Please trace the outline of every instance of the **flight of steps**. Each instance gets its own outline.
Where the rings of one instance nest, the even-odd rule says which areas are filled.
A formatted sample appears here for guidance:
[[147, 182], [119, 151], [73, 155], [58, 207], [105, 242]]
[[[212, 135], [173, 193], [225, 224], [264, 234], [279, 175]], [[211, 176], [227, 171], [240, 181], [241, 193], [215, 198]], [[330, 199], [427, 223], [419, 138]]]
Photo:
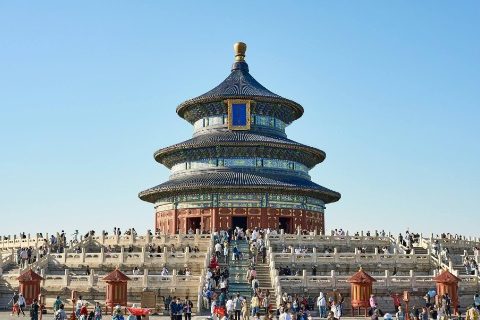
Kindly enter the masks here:
[[[258, 281], [259, 279], [260, 289], [265, 290], [269, 289], [270, 295], [269, 303], [272, 309], [272, 310], [276, 310], [276, 297], [275, 292], [270, 276], [270, 268], [267, 260], [266, 259], [265, 263], [261, 263], [261, 258], [260, 258], [256, 266], [257, 276]], [[260, 311], [264, 312], [267, 310], [262, 310]]]
[[[251, 285], [246, 278], [246, 276], [250, 263], [248, 259], [249, 246], [246, 240], [242, 240], [240, 241], [232, 241], [230, 245], [231, 249], [236, 245], [239, 250], [243, 253], [245, 259], [234, 261], [230, 259], [228, 266], [230, 275], [229, 280], [229, 295], [235, 296], [238, 293], [250, 302], [252, 295]], [[276, 298], [270, 276], [270, 270], [268, 260], [261, 264], [261, 257], [259, 254], [259, 258], [255, 267], [260, 289], [264, 290], [268, 289], [270, 293], [270, 304], [274, 309], [276, 306]], [[260, 314], [264, 315], [267, 311], [261, 308], [260, 310]]]
[[248, 259], [249, 246], [246, 240], [239, 240], [237, 241], [231, 241], [230, 246], [230, 250], [233, 256], [233, 249], [235, 245], [243, 254], [244, 259], [234, 261], [230, 258], [228, 262], [229, 278], [229, 295], [235, 295], [238, 293], [249, 301], [250, 301], [252, 294], [251, 290], [251, 286], [246, 278], [246, 276], [250, 263]]
[[13, 296], [14, 292], [14, 288], [11, 287], [7, 282], [2, 279], [0, 279], [0, 310], [9, 310], [12, 308], [8, 304]]

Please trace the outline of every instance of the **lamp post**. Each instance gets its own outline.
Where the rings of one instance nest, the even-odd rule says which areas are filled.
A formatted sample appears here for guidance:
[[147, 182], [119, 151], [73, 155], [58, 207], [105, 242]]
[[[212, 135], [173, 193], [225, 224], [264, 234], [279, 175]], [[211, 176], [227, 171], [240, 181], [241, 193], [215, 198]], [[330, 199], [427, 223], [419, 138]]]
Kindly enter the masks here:
[[406, 289], [403, 294], [403, 299], [405, 303], [406, 306], [405, 311], [405, 320], [410, 320], [409, 314], [409, 310], [408, 305], [410, 299], [410, 295], [408, 291]]
[[71, 320], [76, 320], [76, 315], [75, 304], [77, 300], [77, 292], [73, 290], [71, 293], [72, 309], [72, 313], [70, 319]]

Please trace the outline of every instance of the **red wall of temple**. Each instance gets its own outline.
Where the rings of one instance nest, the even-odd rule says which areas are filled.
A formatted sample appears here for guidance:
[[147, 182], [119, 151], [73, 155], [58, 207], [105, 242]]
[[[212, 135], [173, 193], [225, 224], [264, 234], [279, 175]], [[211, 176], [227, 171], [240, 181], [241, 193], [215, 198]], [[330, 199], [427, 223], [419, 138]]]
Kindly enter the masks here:
[[196, 208], [194, 209], [175, 209], [156, 212], [155, 228], [163, 233], [172, 234], [178, 232], [187, 233], [190, 227], [204, 231], [210, 232], [214, 230], [229, 229], [232, 227], [232, 218], [237, 217], [246, 217], [248, 229], [256, 227], [265, 228], [278, 229], [280, 221], [287, 222], [289, 230], [285, 230], [286, 233], [293, 233], [299, 226], [302, 230], [315, 231], [324, 234], [324, 214], [320, 212], [296, 209], [256, 208]]

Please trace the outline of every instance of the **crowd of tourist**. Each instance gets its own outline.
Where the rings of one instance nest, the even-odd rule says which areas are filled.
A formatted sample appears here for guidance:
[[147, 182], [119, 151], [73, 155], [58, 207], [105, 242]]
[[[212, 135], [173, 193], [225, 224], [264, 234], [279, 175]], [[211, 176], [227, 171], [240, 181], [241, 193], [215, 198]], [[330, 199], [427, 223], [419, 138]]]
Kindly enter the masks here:
[[[208, 268], [203, 294], [204, 306], [210, 309], [211, 315], [214, 319], [221, 319], [225, 317], [233, 320], [248, 319], [251, 315], [255, 320], [259, 318], [261, 312], [265, 313], [267, 317], [272, 316], [271, 309], [273, 305], [273, 301], [271, 301], [271, 294], [268, 289], [261, 289], [261, 285], [257, 276], [256, 266], [260, 263], [265, 263], [266, 259], [265, 232], [259, 229], [247, 230], [240, 228], [236, 228], [232, 230], [216, 232], [213, 234], [214, 238], [214, 254], [211, 259]], [[246, 261], [248, 266], [244, 275], [236, 274], [233, 280], [236, 283], [246, 283], [250, 289], [250, 292], [248, 296], [230, 290], [230, 277], [228, 265], [241, 265], [238, 263]], [[242, 251], [241, 247], [246, 247], [246, 253]], [[246, 245], [241, 246], [242, 240]], [[226, 265], [222, 268], [221, 263]]]
[[[281, 320], [304, 320], [311, 319], [313, 313], [317, 311], [320, 318], [326, 318], [330, 320], [339, 319], [344, 315], [344, 298], [340, 292], [320, 293], [315, 299], [306, 294], [290, 294], [286, 292], [277, 300], [281, 302], [277, 305], [268, 289], [262, 289], [257, 273], [257, 266], [266, 262], [267, 249], [265, 243], [265, 237], [269, 230], [235, 228], [231, 230], [224, 230], [213, 233], [214, 253], [210, 260], [202, 293], [204, 307], [209, 309], [212, 317], [216, 319], [240, 320], [277, 318]], [[454, 306], [450, 297], [446, 294], [439, 296], [432, 290], [424, 295], [425, 304], [410, 306], [409, 317], [414, 320], [449, 319], [453, 317], [458, 306]], [[49, 237], [44, 244], [38, 247], [19, 248], [17, 252], [17, 263], [22, 267], [27, 267], [49, 252], [63, 253], [68, 246], [65, 232], [61, 231]], [[191, 319], [193, 304], [189, 298], [169, 297], [165, 299], [165, 308], [170, 314], [171, 320]], [[395, 310], [392, 314], [382, 312], [376, 301], [376, 297], [371, 295], [368, 313], [372, 320], [376, 320], [380, 318], [406, 320], [406, 310], [402, 307], [398, 294], [392, 294]], [[247, 297], [231, 289], [231, 282], [239, 283], [238, 273], [233, 280], [228, 267], [241, 261], [247, 261], [249, 266], [245, 274], [240, 276], [248, 283], [251, 293]], [[102, 311], [99, 304], [90, 305], [80, 297], [76, 303], [75, 310], [78, 318], [84, 320], [102, 318]], [[157, 253], [173, 254], [184, 252], [200, 252], [198, 246], [171, 244], [166, 249], [150, 244], [145, 247], [145, 251], [152, 256]], [[462, 256], [465, 273], [470, 275], [479, 274], [479, 265], [476, 258], [480, 252], [479, 247], [473, 247], [474, 257], [467, 254]], [[396, 242], [405, 248], [408, 254], [420, 240], [420, 234], [407, 231], [398, 235]], [[444, 245], [437, 239], [432, 242], [433, 253], [444, 262], [451, 261], [451, 256], [448, 246]], [[13, 315], [25, 315], [26, 303], [22, 293], [16, 293], [11, 301]], [[468, 320], [479, 320], [480, 296], [475, 294], [472, 305], [464, 309]], [[282, 245], [282, 252], [287, 253], [301, 254], [309, 252], [314, 247], [303, 245]], [[291, 264], [277, 266], [280, 275], [301, 275], [301, 269]], [[66, 319], [65, 306], [58, 296], [53, 306], [56, 319]], [[37, 320], [42, 306], [35, 300], [29, 309], [31, 318]], [[176, 271], [178, 275], [191, 275], [191, 269], [186, 265]], [[78, 245], [78, 230], [72, 236], [71, 244], [75, 245], [73, 250], [82, 250]], [[343, 229], [334, 229], [332, 235], [345, 237], [346, 233]], [[389, 254], [391, 249], [387, 246], [377, 247], [378, 252]], [[164, 276], [172, 274], [168, 266], [164, 265], [160, 274]], [[132, 228], [122, 233], [129, 236], [137, 236], [136, 230]], [[118, 247], [108, 246], [104, 248], [107, 253], [119, 251]], [[373, 247], [357, 247], [358, 253], [365, 253]], [[125, 248], [125, 252], [131, 253], [139, 249], [131, 245]], [[373, 231], [373, 236], [385, 236], [385, 231]], [[137, 267], [133, 267], [132, 275], [139, 275], [141, 270]], [[329, 254], [333, 252], [333, 248], [323, 247], [322, 251]], [[115, 227], [113, 233], [118, 236], [122, 234], [120, 228]], [[440, 238], [451, 238], [457, 235], [442, 234]], [[311, 274], [315, 276], [317, 272], [315, 264], [311, 269]], [[93, 236], [95, 232], [89, 231], [85, 236]], [[115, 311], [118, 320], [122, 311]], [[86, 274], [90, 274], [90, 267], [86, 266]], [[365, 236], [372, 236], [368, 230]]]

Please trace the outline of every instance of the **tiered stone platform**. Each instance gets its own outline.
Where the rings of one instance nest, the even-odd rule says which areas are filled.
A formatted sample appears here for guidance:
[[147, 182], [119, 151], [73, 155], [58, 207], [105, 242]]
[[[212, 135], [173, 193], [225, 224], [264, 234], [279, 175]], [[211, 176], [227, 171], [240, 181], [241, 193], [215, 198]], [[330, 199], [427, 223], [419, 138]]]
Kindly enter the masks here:
[[[44, 277], [41, 283], [42, 293], [47, 299], [47, 307], [51, 306], [56, 295], [62, 296], [69, 307], [71, 291], [75, 290], [89, 301], [105, 301], [105, 283], [102, 278], [117, 267], [131, 279], [128, 284], [128, 303], [141, 303], [146, 291], [156, 296], [157, 311], [163, 312], [164, 306], [163, 298], [176, 295], [182, 297], [189, 296], [195, 305], [194, 312], [200, 314], [202, 307], [201, 289], [205, 282], [205, 273], [214, 245], [210, 234], [169, 235], [153, 236], [148, 234], [140, 236], [89, 236], [76, 243], [71, 242], [59, 253], [47, 250], [46, 254], [37, 249], [48, 244], [47, 238], [29, 237], [22, 239], [9, 239], [0, 241], [0, 266], [2, 273], [0, 280], [0, 308], [5, 308], [14, 290], [18, 288], [18, 276], [29, 267]], [[409, 291], [412, 295], [412, 304], [422, 305], [422, 295], [435, 287], [434, 277], [442, 270], [448, 270], [460, 277], [459, 290], [461, 307], [470, 304], [473, 294], [478, 290], [479, 280], [478, 273], [466, 274], [461, 262], [466, 255], [479, 262], [478, 250], [472, 249], [480, 246], [478, 239], [438, 239], [422, 236], [409, 252], [391, 236], [338, 236], [283, 234], [271, 234], [265, 238], [268, 251], [266, 264], [256, 264], [257, 274], [262, 289], [269, 289], [277, 302], [283, 293], [306, 295], [312, 302], [321, 290], [326, 293], [337, 291], [346, 297], [345, 308], [349, 312], [350, 285], [347, 281], [360, 267], [376, 279], [372, 289], [384, 311], [393, 309], [391, 294]], [[238, 292], [248, 298], [252, 294], [245, 277], [249, 264], [247, 260], [235, 261], [230, 260], [221, 267], [228, 267], [230, 274], [230, 292]], [[31, 247], [36, 261], [27, 266], [19, 267], [17, 263], [17, 249]], [[448, 260], [434, 253], [437, 241], [441, 249], [449, 248]], [[240, 240], [237, 244], [243, 253], [247, 251], [247, 243]], [[191, 270], [191, 275], [180, 275], [179, 271], [187, 267]], [[281, 269], [289, 266], [292, 275], [281, 274]], [[170, 271], [168, 275], [160, 274], [164, 266]], [[133, 274], [133, 267], [139, 268], [139, 274]], [[198, 253], [186, 248], [198, 248]], [[91, 274], [86, 275], [87, 265]], [[316, 275], [311, 274], [315, 265]], [[171, 252], [172, 244], [176, 252]]]
[[[441, 263], [432, 251], [431, 240], [422, 238], [419, 244], [408, 254], [392, 237], [348, 236], [300, 235], [282, 234], [284, 235], [270, 235], [267, 240], [271, 277], [278, 298], [283, 293], [306, 295], [313, 299], [321, 290], [325, 293], [335, 291], [340, 292], [346, 299], [345, 307], [349, 310], [350, 283], [347, 281], [360, 267], [376, 279], [373, 287], [374, 293], [378, 298], [379, 304], [383, 310], [393, 311], [392, 293], [398, 293], [402, 294], [404, 290], [411, 292], [413, 305], [424, 305], [422, 298], [428, 290], [435, 289], [436, 285], [433, 279], [441, 270], [448, 270], [455, 274], [459, 274], [450, 264]], [[461, 296], [460, 304], [465, 306], [472, 303], [472, 296], [478, 289], [479, 278], [478, 273], [474, 275], [460, 274], [459, 291]], [[442, 240], [442, 246], [448, 246], [454, 244], [455, 250], [451, 250], [451, 259], [458, 260], [463, 258], [463, 249], [472, 252], [472, 246], [478, 245], [477, 241]], [[292, 275], [281, 275], [281, 269], [287, 266], [292, 270]], [[298, 252], [298, 248], [307, 248], [306, 252]], [[316, 276], [312, 275], [312, 269], [316, 265]], [[388, 253], [382, 251], [386, 246]], [[327, 248], [332, 252], [326, 253]], [[479, 260], [478, 254], [474, 259]], [[288, 252], [284, 253], [286, 247]]]

